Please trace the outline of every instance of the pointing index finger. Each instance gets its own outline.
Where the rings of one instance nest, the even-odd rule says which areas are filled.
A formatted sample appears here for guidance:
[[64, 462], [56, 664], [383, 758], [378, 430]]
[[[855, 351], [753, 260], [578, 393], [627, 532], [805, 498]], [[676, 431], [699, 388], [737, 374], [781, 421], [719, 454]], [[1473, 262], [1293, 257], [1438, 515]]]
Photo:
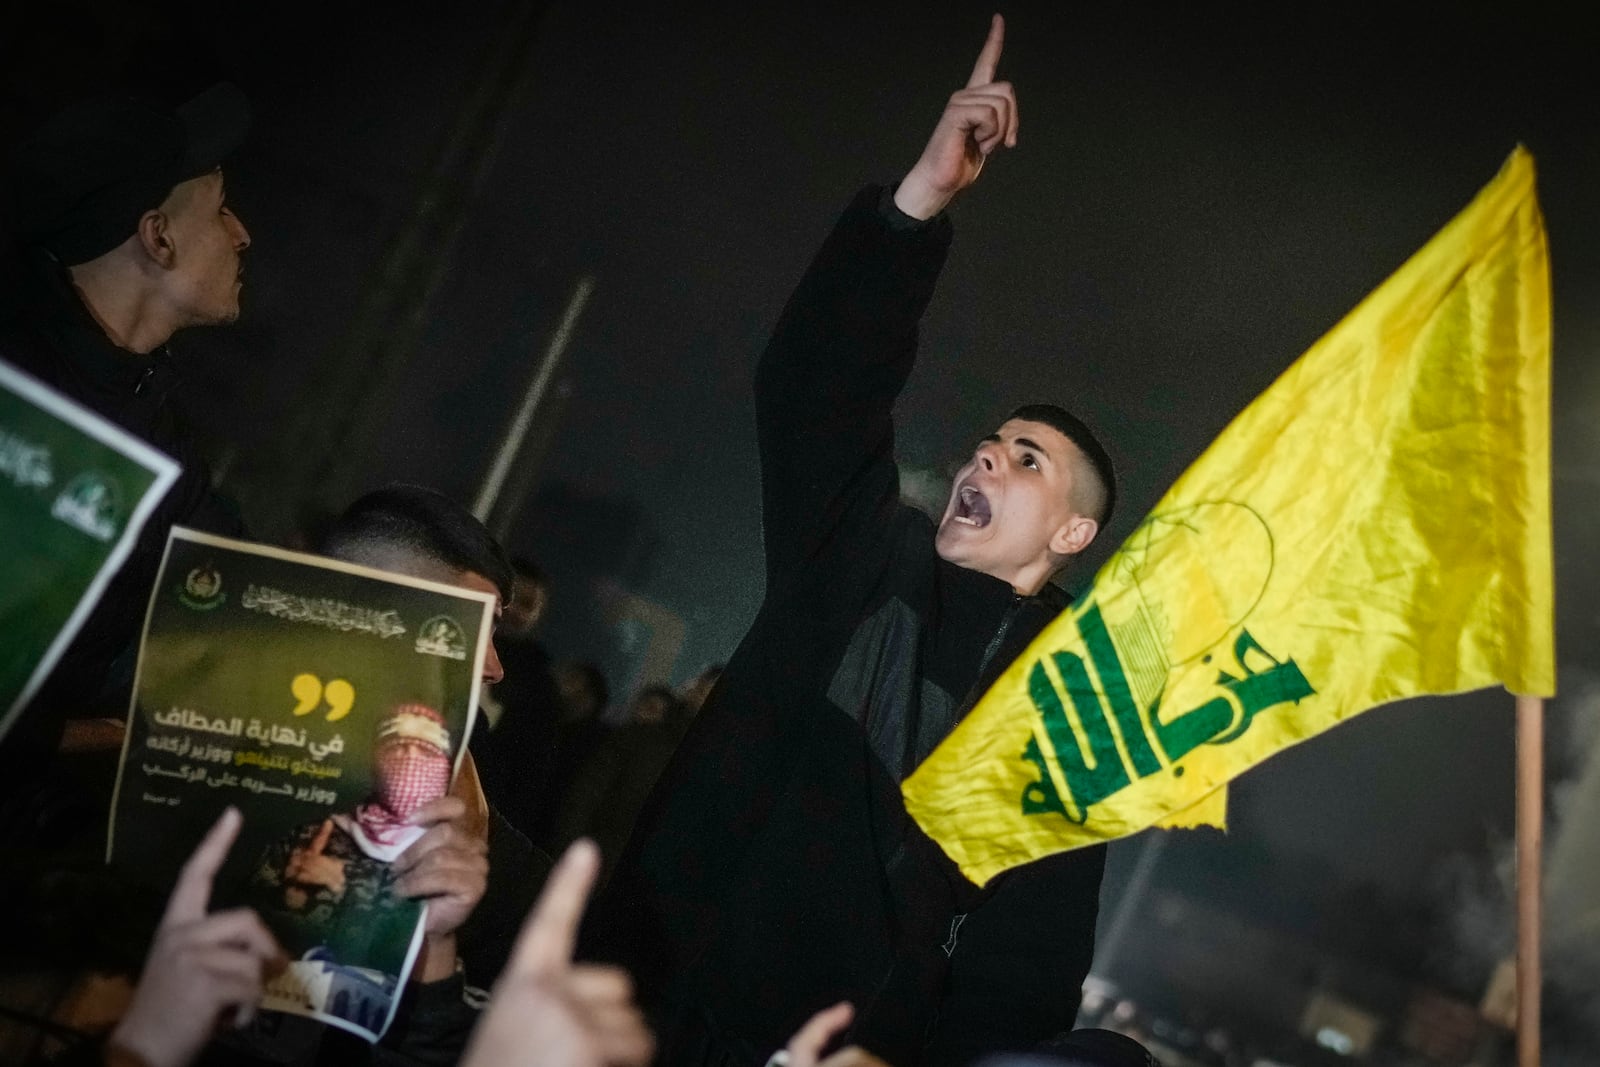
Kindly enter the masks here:
[[163, 916], [162, 926], [203, 919], [207, 912], [213, 881], [236, 837], [241, 824], [239, 809], [229, 806], [208, 832], [182, 869]]
[[550, 876], [519, 936], [508, 971], [512, 976], [541, 978], [570, 966], [577, 936], [577, 930], [599, 867], [599, 854], [595, 844], [582, 838], [570, 846]]
[[853, 1006], [848, 1002], [841, 1002], [815, 1014], [791, 1038], [787, 1046], [791, 1067], [815, 1067], [820, 1059], [823, 1050], [849, 1023], [853, 1015]]
[[333, 828], [333, 823], [331, 818], [324, 820], [309, 847], [311, 854], [319, 857], [324, 854], [330, 841]]
[[976, 88], [990, 84], [995, 80], [995, 75], [1003, 47], [1005, 24], [1002, 16], [996, 12], [992, 18], [989, 34], [977, 60], [967, 84], [967, 88]]

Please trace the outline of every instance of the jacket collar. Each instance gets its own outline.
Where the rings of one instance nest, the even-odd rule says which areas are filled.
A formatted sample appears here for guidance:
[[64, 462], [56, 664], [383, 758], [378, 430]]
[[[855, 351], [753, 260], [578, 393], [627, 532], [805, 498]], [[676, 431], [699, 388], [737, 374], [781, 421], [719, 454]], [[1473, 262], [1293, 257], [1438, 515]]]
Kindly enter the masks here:
[[994, 605], [997, 610], [1002, 610], [1014, 604], [1022, 608], [1046, 612], [1052, 618], [1069, 607], [1075, 598], [1061, 587], [1048, 581], [1038, 593], [1027, 596], [1017, 593], [1008, 582], [982, 572], [949, 564], [952, 578], [966, 596], [979, 598], [980, 602]]
[[45, 260], [37, 274], [40, 302], [35, 314], [38, 327], [52, 343], [52, 347], [66, 363], [62, 371], [92, 391], [128, 397], [149, 393], [153, 379], [171, 358], [165, 344], [146, 354], [135, 353], [114, 344], [86, 307], [65, 269], [53, 260]]

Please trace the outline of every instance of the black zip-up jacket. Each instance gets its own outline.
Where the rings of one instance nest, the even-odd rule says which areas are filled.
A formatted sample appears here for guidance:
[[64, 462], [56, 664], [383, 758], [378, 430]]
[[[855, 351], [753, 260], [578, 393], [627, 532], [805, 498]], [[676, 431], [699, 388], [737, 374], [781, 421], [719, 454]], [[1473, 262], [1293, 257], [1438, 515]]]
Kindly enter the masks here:
[[146, 522], [132, 551], [6, 743], [5, 766], [25, 767], [53, 748], [64, 718], [125, 715], [131, 690], [133, 660], [151, 589], [171, 526], [177, 523], [229, 536], [242, 536], [244, 531], [236, 510], [211, 490], [206, 467], [170, 400], [175, 380], [166, 346], [144, 356], [116, 347], [83, 305], [62, 268], [41, 261], [21, 276], [27, 294], [0, 326], [0, 357], [177, 460], [183, 471]]
[[660, 1032], [663, 1064], [760, 1062], [814, 1012], [844, 998], [858, 1009], [849, 1037], [897, 1066], [967, 1063], [986, 1050], [1024, 1048], [1072, 1026], [1092, 951], [1104, 850], [1072, 852], [1008, 873], [981, 891], [965, 879], [905, 812], [898, 787], [1028, 642], [1067, 605], [1054, 586], [1039, 597], [1018, 597], [1007, 583], [939, 559], [930, 518], [900, 502], [891, 409], [915, 361], [917, 330], [952, 238], [947, 217], [919, 225], [895, 209], [888, 191], [869, 187], [850, 204], [793, 295], [758, 366], [755, 389], [763, 485], [766, 591], [760, 613], [646, 805], [617, 870], [584, 926], [588, 952], [627, 965]]

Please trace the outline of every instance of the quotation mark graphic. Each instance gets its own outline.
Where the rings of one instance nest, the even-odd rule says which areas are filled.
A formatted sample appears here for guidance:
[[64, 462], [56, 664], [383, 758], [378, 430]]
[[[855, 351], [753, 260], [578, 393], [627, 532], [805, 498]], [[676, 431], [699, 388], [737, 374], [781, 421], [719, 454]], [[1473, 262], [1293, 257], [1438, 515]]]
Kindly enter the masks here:
[[345, 679], [332, 679], [325, 684], [316, 675], [309, 673], [300, 673], [293, 678], [290, 688], [292, 694], [298, 702], [293, 711], [294, 716], [302, 716], [312, 713], [325, 698], [330, 711], [326, 717], [327, 722], [336, 722], [346, 717], [352, 709], [356, 696], [354, 687]]

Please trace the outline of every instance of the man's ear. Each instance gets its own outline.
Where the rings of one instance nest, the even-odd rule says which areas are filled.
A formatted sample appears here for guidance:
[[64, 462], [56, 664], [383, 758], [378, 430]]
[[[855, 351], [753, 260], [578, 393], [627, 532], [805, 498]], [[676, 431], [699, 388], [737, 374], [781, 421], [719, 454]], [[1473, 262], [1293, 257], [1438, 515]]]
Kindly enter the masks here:
[[1072, 556], [1087, 548], [1097, 535], [1099, 528], [1097, 521], [1085, 516], [1074, 515], [1058, 528], [1052, 537], [1049, 546], [1051, 552], [1059, 556]]
[[148, 259], [163, 269], [171, 269], [175, 260], [176, 251], [168, 216], [160, 209], [152, 209], [145, 212], [139, 219], [137, 233], [140, 247]]

